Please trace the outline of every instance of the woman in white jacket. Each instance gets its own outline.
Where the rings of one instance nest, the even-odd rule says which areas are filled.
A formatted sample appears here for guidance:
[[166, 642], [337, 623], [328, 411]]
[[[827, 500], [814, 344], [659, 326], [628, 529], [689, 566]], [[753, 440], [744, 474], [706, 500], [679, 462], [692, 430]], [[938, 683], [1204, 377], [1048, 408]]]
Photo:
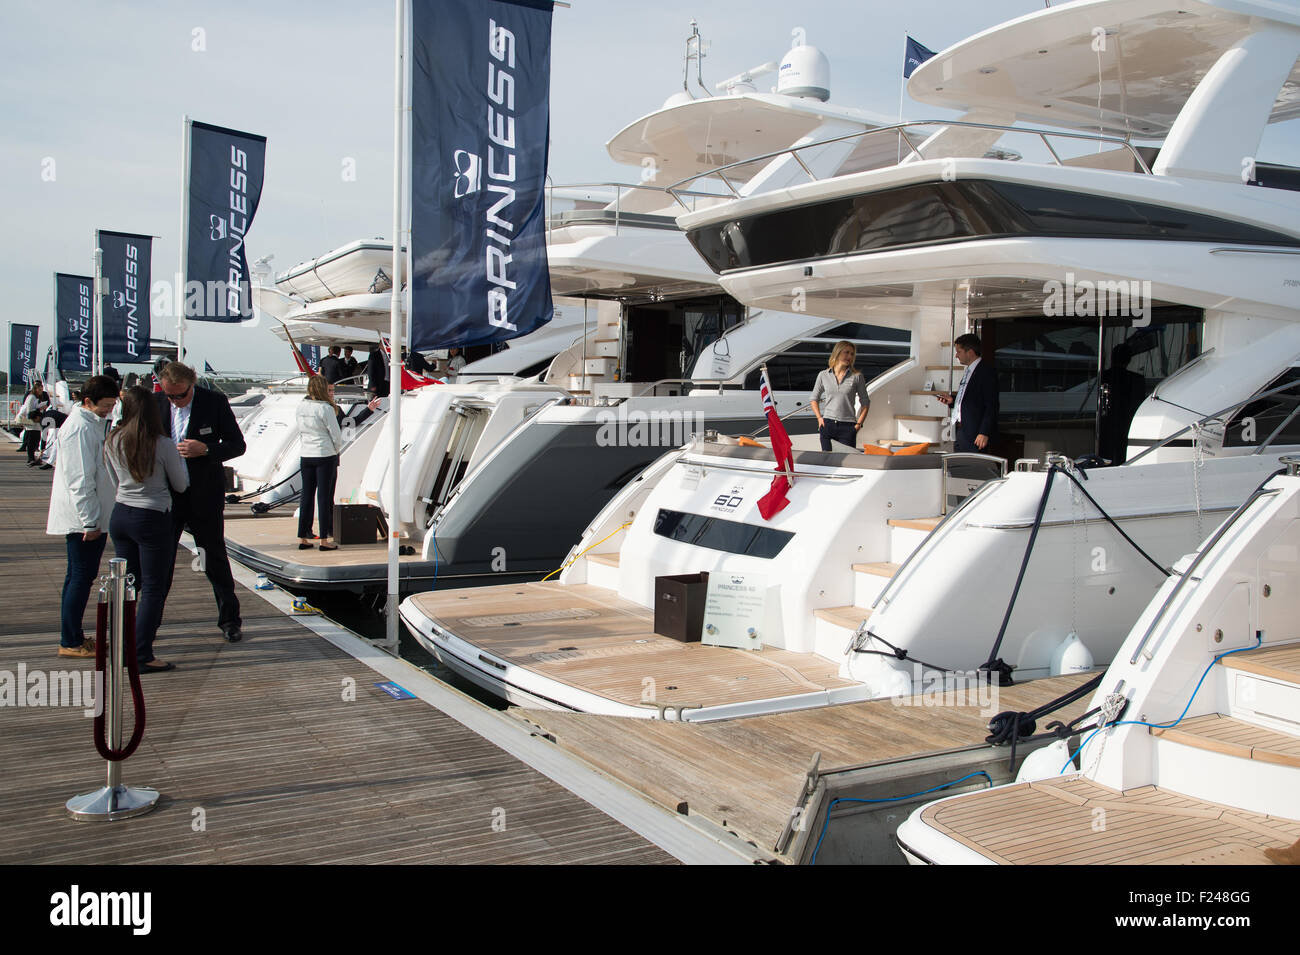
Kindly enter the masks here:
[[113, 505], [114, 492], [106, 474], [103, 449], [108, 423], [118, 399], [119, 391], [116, 383], [106, 376], [94, 376], [81, 389], [81, 401], [57, 432], [58, 449], [47, 523], [47, 534], [65, 537], [67, 547], [67, 570], [62, 592], [60, 656], [89, 657], [94, 655], [94, 640], [85, 638], [82, 624], [85, 610], [107, 541], [106, 533]]
[[338, 549], [333, 540], [333, 500], [343, 439], [337, 416], [337, 408], [330, 394], [330, 386], [323, 376], [315, 375], [308, 382], [306, 399], [298, 407], [297, 416], [301, 445], [300, 471], [302, 484], [299, 513], [299, 549], [312, 549], [312, 531], [314, 506], [320, 511], [320, 551]]
[[35, 467], [41, 464], [37, 455], [41, 448], [43, 427], [41, 419], [43, 415], [51, 406], [51, 399], [39, 380], [33, 382], [31, 389], [24, 397], [18, 416], [23, 426], [23, 441], [20, 449], [28, 454], [27, 467]]

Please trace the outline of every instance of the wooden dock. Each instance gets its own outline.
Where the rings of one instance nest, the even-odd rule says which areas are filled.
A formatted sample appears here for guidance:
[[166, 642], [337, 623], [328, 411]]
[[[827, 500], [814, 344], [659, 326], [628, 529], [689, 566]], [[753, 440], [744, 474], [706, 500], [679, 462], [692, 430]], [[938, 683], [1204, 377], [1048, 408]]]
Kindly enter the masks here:
[[[177, 671], [143, 676], [148, 727], [140, 750], [124, 766], [124, 783], [153, 786], [163, 793], [158, 807], [147, 816], [111, 823], [75, 823], [64, 811], [66, 799], [104, 784], [105, 765], [92, 748], [92, 723], [78, 706], [0, 706], [0, 863], [672, 863], [673, 856], [421, 699], [395, 699], [374, 685], [385, 678], [249, 590], [241, 592], [245, 640], [227, 645], [215, 625], [215, 604], [205, 577], [191, 569], [192, 554], [182, 549], [156, 650], [159, 658], [176, 662]], [[65, 568], [64, 541], [44, 534], [51, 472], [29, 469], [10, 444], [0, 444], [0, 574], [7, 605], [0, 627], [0, 672], [91, 670], [90, 661], [57, 656], [59, 596]]]
[[[983, 744], [989, 716], [976, 705], [932, 705], [922, 696], [909, 699], [905, 705], [883, 700], [708, 723], [647, 720], [512, 708], [511, 713], [535, 726], [561, 746], [670, 809], [703, 816], [757, 845], [772, 850], [799, 803], [813, 755], [820, 754], [820, 772], [826, 773]], [[1088, 675], [1072, 675], [999, 688], [996, 710], [1028, 711], [1084, 683]], [[1068, 720], [1086, 711], [1087, 697], [1053, 714], [1051, 719]], [[994, 756], [1007, 750], [989, 750]]]

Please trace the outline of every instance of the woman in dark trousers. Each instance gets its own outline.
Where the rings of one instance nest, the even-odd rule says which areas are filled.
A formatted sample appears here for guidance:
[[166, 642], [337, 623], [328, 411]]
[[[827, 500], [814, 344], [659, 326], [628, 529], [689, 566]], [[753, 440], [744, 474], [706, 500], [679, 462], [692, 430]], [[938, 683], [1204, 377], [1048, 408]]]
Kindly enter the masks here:
[[299, 512], [299, 550], [314, 547], [311, 536], [314, 504], [320, 513], [320, 550], [333, 550], [338, 548], [333, 539], [333, 502], [341, 448], [343, 443], [337, 408], [330, 394], [330, 385], [323, 376], [315, 375], [308, 382], [306, 399], [298, 406], [297, 416], [301, 445], [300, 469], [302, 484]]
[[156, 400], [148, 390], [137, 386], [127, 390], [122, 399], [122, 419], [104, 444], [109, 482], [115, 489], [115, 504], [110, 522], [110, 534], [118, 557], [127, 559], [128, 573], [134, 576], [137, 591], [136, 632], [137, 661], [141, 673], [171, 670], [175, 665], [155, 659], [152, 645], [163, 615], [176, 548], [171, 515], [172, 491], [180, 494], [189, 488], [189, 473], [176, 446], [163, 431]]
[[42, 427], [41, 418], [50, 407], [51, 403], [49, 397], [40, 381], [36, 381], [25, 395], [18, 415], [23, 427], [23, 440], [19, 450], [27, 452], [29, 468], [39, 465], [37, 454], [40, 449], [42, 436]]

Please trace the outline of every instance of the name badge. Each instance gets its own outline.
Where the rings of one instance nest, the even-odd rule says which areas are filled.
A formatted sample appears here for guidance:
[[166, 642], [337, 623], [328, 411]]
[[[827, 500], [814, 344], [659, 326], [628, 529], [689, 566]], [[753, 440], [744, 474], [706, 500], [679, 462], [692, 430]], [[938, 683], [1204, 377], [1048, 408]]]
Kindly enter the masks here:
[[210, 427], [202, 427], [199, 431], [200, 435], [211, 434], [213, 429], [209, 426]]

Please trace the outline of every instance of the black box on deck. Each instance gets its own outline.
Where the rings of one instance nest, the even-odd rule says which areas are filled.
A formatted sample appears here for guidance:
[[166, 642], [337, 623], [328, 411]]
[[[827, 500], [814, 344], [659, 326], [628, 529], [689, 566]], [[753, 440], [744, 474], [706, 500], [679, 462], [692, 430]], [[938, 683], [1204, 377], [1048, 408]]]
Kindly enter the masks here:
[[235, 470], [229, 466], [223, 466], [224, 482], [224, 490], [228, 493], [236, 490]]
[[336, 542], [341, 545], [362, 544], [374, 543], [379, 537], [380, 522], [379, 517], [380, 509], [372, 505], [364, 504], [336, 504], [334, 506], [334, 534]]
[[684, 642], [698, 642], [701, 638], [708, 579], [707, 571], [693, 574], [655, 577], [654, 626], [655, 633]]

